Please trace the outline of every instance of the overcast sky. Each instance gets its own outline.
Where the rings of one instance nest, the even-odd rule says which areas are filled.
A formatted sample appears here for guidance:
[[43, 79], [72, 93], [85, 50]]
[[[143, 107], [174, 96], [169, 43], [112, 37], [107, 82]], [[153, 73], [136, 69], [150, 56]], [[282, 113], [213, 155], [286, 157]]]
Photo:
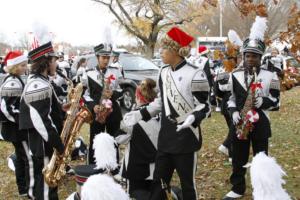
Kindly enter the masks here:
[[[54, 41], [64, 41], [72, 43], [74, 45], [79, 45], [84, 44], [95, 45], [105, 40], [108, 36], [104, 33], [111, 29], [111, 35], [114, 45], [126, 44], [130, 41], [128, 37], [126, 37], [123, 30], [119, 30], [118, 26], [112, 24], [114, 16], [108, 12], [107, 8], [100, 5], [89, 0], [1, 0], [0, 21], [0, 34], [5, 35], [5, 40], [13, 45], [14, 41], [22, 34], [32, 32], [38, 32], [41, 28], [45, 32], [50, 33], [48, 38], [52, 37], [51, 33], [54, 33]], [[48, 40], [43, 38], [38, 40]]]

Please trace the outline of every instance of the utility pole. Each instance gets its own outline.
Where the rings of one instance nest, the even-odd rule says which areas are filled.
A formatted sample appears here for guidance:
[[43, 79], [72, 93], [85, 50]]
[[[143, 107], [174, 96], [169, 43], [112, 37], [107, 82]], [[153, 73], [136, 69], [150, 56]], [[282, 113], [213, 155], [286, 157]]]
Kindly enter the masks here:
[[223, 0], [220, 0], [220, 5], [219, 3], [220, 7], [220, 20], [219, 18], [220, 22], [220, 37], [222, 37], [223, 33], [223, 24], [222, 20], [223, 16], [222, 14], [223, 10]]

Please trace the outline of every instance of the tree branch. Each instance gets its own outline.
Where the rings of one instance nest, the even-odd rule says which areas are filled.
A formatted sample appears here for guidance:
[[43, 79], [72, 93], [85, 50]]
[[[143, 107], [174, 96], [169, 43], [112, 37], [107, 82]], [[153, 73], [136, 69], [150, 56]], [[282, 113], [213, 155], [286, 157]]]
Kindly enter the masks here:
[[165, 27], [167, 26], [176, 25], [183, 24], [185, 22], [190, 22], [194, 19], [198, 17], [203, 16], [199, 14], [199, 15], [192, 16], [188, 18], [182, 19], [178, 21], [166, 23], [160, 26], [159, 25], [159, 30], [160, 30]]
[[98, 3], [100, 3], [106, 6], [110, 6], [112, 4], [112, 0], [110, 4], [104, 2], [100, 0], [90, 0]]
[[117, 4], [119, 7], [121, 11], [125, 16], [130, 23], [133, 24], [133, 20], [132, 19], [122, 5], [119, 0], [116, 0]]

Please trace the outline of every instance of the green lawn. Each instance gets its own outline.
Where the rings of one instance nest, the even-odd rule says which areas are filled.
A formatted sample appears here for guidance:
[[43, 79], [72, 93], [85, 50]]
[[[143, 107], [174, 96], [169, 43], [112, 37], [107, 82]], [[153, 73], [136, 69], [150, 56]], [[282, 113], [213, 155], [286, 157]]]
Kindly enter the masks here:
[[[280, 111], [271, 113], [273, 136], [270, 142], [270, 155], [276, 158], [287, 173], [288, 177], [286, 179], [287, 183], [285, 187], [291, 196], [295, 199], [300, 199], [300, 97], [300, 87], [282, 93], [281, 100], [281, 107]], [[196, 179], [199, 199], [220, 199], [230, 188], [229, 178], [231, 171], [231, 167], [226, 162], [226, 158], [221, 154], [217, 152], [217, 148], [221, 144], [227, 133], [224, 117], [217, 113], [212, 113], [212, 117], [204, 121], [202, 125], [203, 145], [198, 154], [198, 167]], [[6, 158], [13, 150], [12, 145], [4, 142], [0, 142], [0, 199], [11, 200], [18, 199], [14, 176], [13, 172], [8, 169]], [[62, 200], [75, 190], [75, 182], [73, 177], [67, 177], [65, 181], [59, 186], [59, 195]], [[247, 174], [248, 182], [248, 188], [244, 199], [251, 199], [251, 188], [249, 178], [249, 174]], [[86, 141], [88, 141], [87, 131], [88, 127], [84, 125], [82, 133]], [[175, 175], [173, 183], [179, 182]]]

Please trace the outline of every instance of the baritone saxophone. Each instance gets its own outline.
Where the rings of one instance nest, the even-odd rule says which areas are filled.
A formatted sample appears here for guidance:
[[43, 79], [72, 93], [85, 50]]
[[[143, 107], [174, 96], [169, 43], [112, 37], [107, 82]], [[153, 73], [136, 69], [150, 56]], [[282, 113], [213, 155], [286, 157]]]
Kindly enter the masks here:
[[65, 169], [71, 159], [71, 154], [74, 147], [74, 144], [77, 137], [81, 128], [84, 123], [91, 123], [93, 119], [92, 115], [88, 109], [81, 104], [81, 97], [83, 90], [83, 86], [80, 82], [74, 89], [73, 85], [68, 92], [68, 95], [70, 106], [69, 110], [67, 112], [67, 117], [64, 123], [63, 129], [61, 135], [61, 139], [64, 145], [64, 151], [60, 156], [55, 149], [53, 154], [49, 163], [44, 167], [43, 171], [45, 182], [51, 187], [56, 187], [65, 175], [66, 173]]

